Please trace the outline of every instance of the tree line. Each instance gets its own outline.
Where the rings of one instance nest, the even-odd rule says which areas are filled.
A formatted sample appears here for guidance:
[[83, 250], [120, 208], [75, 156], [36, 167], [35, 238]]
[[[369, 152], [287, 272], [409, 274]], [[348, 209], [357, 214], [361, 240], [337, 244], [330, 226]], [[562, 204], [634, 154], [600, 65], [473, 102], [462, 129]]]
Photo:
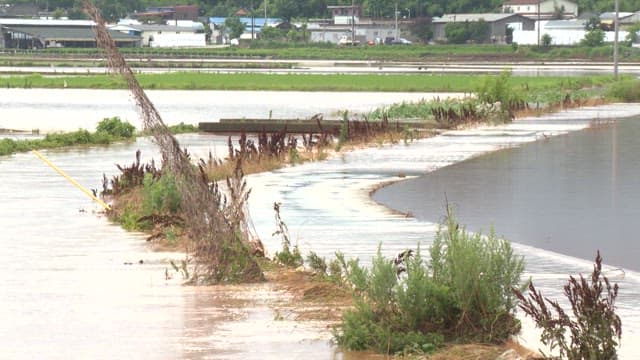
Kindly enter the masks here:
[[[297, 18], [304, 19], [330, 17], [326, 6], [333, 5], [351, 5], [353, 0], [94, 0], [105, 17], [111, 20], [123, 17], [135, 11], [140, 11], [153, 6], [180, 5], [199, 5], [201, 16], [232, 16], [240, 9], [246, 9], [249, 13], [253, 12], [258, 16], [263, 16], [266, 2], [268, 16], [287, 19]], [[498, 12], [504, 0], [399, 0], [395, 1], [385, 0], [354, 0], [355, 4], [361, 6], [364, 16], [375, 18], [393, 18], [397, 7], [400, 18], [408, 18], [440, 16], [445, 13], [465, 13]], [[35, 4], [42, 10], [63, 10], [72, 18], [82, 17], [82, 6], [80, 0], [4, 0], [9, 4]], [[598, 12], [613, 11], [613, 2], [609, 0], [575, 0], [579, 7], [580, 12]], [[620, 10], [632, 12], [640, 10], [640, 0], [620, 0]]]

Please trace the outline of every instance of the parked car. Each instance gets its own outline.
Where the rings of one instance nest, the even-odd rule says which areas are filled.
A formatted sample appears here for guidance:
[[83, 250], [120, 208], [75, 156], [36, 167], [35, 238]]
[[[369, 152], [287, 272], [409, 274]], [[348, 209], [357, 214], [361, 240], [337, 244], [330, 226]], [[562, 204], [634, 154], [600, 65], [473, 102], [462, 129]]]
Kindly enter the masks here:
[[397, 39], [393, 37], [387, 37], [386, 39], [385, 37], [384, 43], [388, 45], [408, 45], [412, 44], [412, 42], [408, 40], [403, 38], [399, 38]]
[[338, 45], [341, 46], [358, 46], [360, 43], [361, 42], [357, 40], [353, 41], [351, 38], [347, 37], [343, 37], [339, 40]]

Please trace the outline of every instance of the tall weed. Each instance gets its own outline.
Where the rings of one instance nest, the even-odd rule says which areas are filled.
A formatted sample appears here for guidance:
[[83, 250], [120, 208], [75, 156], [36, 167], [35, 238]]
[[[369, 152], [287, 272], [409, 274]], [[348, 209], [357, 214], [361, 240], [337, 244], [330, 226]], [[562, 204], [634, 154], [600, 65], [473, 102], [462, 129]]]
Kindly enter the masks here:
[[571, 305], [572, 315], [567, 314], [557, 302], [544, 297], [541, 292], [537, 291], [532, 282], [529, 286], [529, 296], [525, 297], [521, 290], [515, 288], [514, 293], [521, 301], [520, 308], [535, 321], [537, 327], [542, 329], [541, 342], [549, 346], [552, 351], [556, 350], [562, 358], [572, 360], [591, 359], [595, 360], [606, 359], [617, 359], [617, 348], [621, 338], [622, 324], [620, 317], [615, 313], [615, 302], [619, 289], [617, 284], [611, 285], [607, 277], [602, 274], [602, 258], [598, 252], [595, 261], [593, 271], [589, 279], [585, 279], [581, 274], [579, 278], [571, 276], [564, 288], [564, 293]]

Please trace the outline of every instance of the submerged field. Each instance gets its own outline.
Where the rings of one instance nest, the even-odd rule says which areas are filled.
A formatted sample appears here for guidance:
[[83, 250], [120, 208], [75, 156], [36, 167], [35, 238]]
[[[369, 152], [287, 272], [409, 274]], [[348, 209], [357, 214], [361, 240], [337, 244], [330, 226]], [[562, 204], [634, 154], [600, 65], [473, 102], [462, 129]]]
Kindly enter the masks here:
[[[164, 90], [258, 90], [281, 91], [368, 91], [391, 92], [475, 92], [487, 79], [496, 77], [491, 75], [468, 75], [463, 74], [447, 75], [416, 74], [406, 75], [339, 74], [327, 75], [303, 74], [222, 74], [177, 72], [162, 74], [141, 74], [136, 76], [144, 89]], [[95, 89], [126, 89], [126, 84], [121, 78], [108, 75], [56, 76], [45, 76], [34, 74], [26, 76], [12, 76], [0, 78], [0, 87], [7, 88], [72, 88]], [[510, 81], [513, 86], [522, 87], [527, 90], [539, 90], [551, 88], [571, 89], [600, 86], [614, 81], [610, 76], [599, 75], [595, 76], [571, 77], [551, 76], [543, 77], [523, 76], [513, 77]]]

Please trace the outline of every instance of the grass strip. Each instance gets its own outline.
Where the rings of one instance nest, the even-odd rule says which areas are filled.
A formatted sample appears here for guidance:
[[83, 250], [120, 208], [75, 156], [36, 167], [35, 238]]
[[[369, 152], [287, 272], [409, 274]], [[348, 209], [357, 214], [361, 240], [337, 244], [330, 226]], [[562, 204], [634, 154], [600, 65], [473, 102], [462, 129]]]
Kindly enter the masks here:
[[[444, 75], [417, 74], [389, 75], [361, 74], [334, 74], [328, 75], [306, 74], [256, 74], [250, 73], [228, 74], [195, 73], [189, 72], [178, 72], [159, 74], [140, 74], [136, 76], [144, 89], [171, 90], [256, 90], [279, 91], [365, 91], [388, 92], [474, 92], [488, 79], [495, 78], [496, 75], [474, 75], [466, 74]], [[122, 79], [108, 75], [51, 76], [31, 75], [0, 77], [0, 88], [64, 88], [94, 89], [126, 89], [126, 84]], [[513, 77], [510, 81], [513, 86], [519, 86], [528, 91], [551, 88], [581, 88], [602, 85], [613, 81], [610, 76], [599, 75], [597, 76], [565, 77], [555, 76], [535, 77], [524, 76]]]
[[[564, 60], [571, 59], [594, 60], [611, 60], [613, 55], [613, 46], [609, 44], [597, 47], [577, 46], [556, 46], [544, 47], [517, 45], [471, 44], [458, 45], [448, 44], [438, 45], [382, 46], [340, 47], [327, 43], [280, 43], [259, 41], [253, 43], [250, 48], [230, 47], [215, 47], [182, 49], [150, 48], [121, 48], [126, 57], [157, 58], [165, 57], [188, 58], [223, 58], [282, 59], [364, 60], [379, 61], [410, 61], [443, 60], [450, 61], [476, 59], [525, 60]], [[33, 58], [58, 56], [63, 57], [98, 57], [97, 49], [50, 48], [44, 50], [22, 51], [15, 54], [28, 55]], [[623, 45], [620, 49], [621, 60], [640, 60], [640, 50]]]

